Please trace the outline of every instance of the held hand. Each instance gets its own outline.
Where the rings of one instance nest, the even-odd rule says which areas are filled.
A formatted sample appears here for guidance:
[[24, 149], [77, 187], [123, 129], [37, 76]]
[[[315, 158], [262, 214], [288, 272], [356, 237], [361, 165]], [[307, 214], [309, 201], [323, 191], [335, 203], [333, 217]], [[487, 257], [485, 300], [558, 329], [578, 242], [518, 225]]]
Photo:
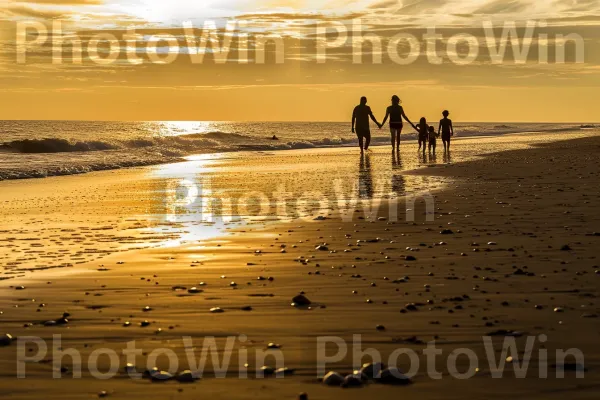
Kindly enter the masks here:
[[352, 133], [355, 133], [355, 129], [354, 126], [352, 129]]

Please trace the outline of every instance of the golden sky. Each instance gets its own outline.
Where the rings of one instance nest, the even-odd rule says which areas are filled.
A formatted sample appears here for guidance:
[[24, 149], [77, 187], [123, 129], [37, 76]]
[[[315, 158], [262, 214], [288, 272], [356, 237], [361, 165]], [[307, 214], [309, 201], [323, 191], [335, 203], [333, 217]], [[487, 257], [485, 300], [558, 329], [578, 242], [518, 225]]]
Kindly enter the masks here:
[[[437, 117], [444, 108], [450, 109], [456, 121], [598, 122], [596, 106], [600, 82], [600, 0], [216, 0], [127, 0], [3, 0], [0, 9], [0, 119], [161, 120], [247, 120], [346, 121], [361, 95], [366, 95], [377, 116], [382, 115], [393, 93], [400, 96], [410, 118]], [[217, 38], [224, 44], [226, 21], [237, 23], [227, 55], [218, 63], [209, 45], [202, 62], [194, 63], [190, 54], [190, 41], [198, 41], [206, 30], [202, 29], [206, 21], [215, 21]], [[509, 40], [502, 40], [502, 29], [514, 22], [522, 45], [528, 20], [532, 26], [529, 52], [517, 64]], [[63, 35], [82, 41], [82, 62], [78, 65], [70, 46], [64, 46], [61, 65], [52, 49], [52, 39], [61, 37], [51, 25], [60, 21]], [[360, 21], [364, 35], [373, 35], [381, 44], [380, 51], [370, 43], [353, 48], [352, 22]], [[499, 43], [508, 42], [506, 55], [495, 64], [489, 49], [489, 33]], [[267, 35], [264, 64], [256, 62], [259, 35]], [[17, 53], [25, 48], [17, 40], [41, 42], [27, 46], [24, 63], [17, 63]], [[412, 35], [418, 39], [416, 53], [406, 40], [395, 40], [398, 35]], [[431, 48], [422, 36], [432, 29], [440, 36]], [[566, 37], [564, 64], [556, 61], [562, 42], [559, 35]], [[328, 42], [332, 46], [318, 63], [318, 45]], [[114, 61], [105, 62], [110, 55], [108, 37], [114, 37]], [[141, 35], [137, 42], [125, 42], [128, 30]], [[333, 25], [349, 31], [344, 41], [332, 29]], [[466, 65], [457, 64], [475, 50], [478, 54]], [[243, 42], [248, 44], [248, 63], [239, 63], [244, 54]], [[317, 34], [324, 25], [330, 27], [325, 36]], [[173, 39], [179, 50], [169, 47], [168, 36]], [[548, 64], [539, 62], [547, 48]], [[141, 58], [134, 64], [126, 53]], [[185, 21], [196, 29], [183, 30]], [[492, 30], [486, 32], [483, 24], [491, 24]], [[460, 34], [463, 40], [450, 40]]]

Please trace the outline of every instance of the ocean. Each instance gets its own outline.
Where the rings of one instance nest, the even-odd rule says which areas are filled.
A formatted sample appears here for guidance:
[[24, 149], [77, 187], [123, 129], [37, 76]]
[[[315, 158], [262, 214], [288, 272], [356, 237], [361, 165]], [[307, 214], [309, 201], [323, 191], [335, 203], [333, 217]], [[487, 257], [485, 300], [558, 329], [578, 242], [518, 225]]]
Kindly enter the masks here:
[[[346, 146], [356, 145], [356, 140], [350, 129], [350, 123], [330, 122], [210, 122], [195, 121], [119, 122], [92, 121], [0, 121], [0, 180], [36, 178], [84, 173], [88, 172], [181, 161], [188, 155], [241, 151], [263, 151]], [[525, 132], [561, 132], [595, 127], [575, 124], [523, 123], [472, 123], [464, 124], [456, 123], [455, 128], [457, 137], [486, 136]], [[379, 130], [375, 128], [372, 132], [374, 145], [389, 144], [389, 135], [386, 128]], [[415, 140], [415, 132], [410, 126], [405, 125], [404, 140]]]

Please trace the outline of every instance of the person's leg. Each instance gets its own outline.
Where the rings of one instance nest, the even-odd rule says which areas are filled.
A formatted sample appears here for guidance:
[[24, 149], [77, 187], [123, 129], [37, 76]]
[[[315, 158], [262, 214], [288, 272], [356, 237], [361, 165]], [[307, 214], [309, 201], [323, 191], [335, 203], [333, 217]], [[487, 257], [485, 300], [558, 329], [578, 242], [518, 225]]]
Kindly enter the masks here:
[[362, 153], [363, 151], [363, 135], [359, 132], [357, 132], [358, 142], [359, 140], [359, 146]]
[[396, 144], [398, 151], [400, 147], [400, 137], [402, 129], [403, 128], [398, 128], [396, 132]]
[[365, 132], [364, 137], [365, 135], [365, 143], [364, 150], [368, 150], [370, 143], [371, 139], [371, 135], [370, 132]]
[[396, 144], [395, 141], [395, 129], [391, 127], [390, 128], [391, 140], [392, 150], [394, 149]]

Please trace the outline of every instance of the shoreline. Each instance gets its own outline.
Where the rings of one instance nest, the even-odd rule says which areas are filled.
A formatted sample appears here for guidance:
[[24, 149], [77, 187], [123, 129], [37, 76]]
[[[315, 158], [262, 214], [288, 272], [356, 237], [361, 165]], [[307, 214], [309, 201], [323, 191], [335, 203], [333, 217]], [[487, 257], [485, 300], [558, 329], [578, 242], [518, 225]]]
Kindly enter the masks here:
[[[201, 391], [229, 399], [283, 399], [306, 391], [313, 400], [343, 394], [353, 400], [369, 395], [384, 399], [436, 397], [442, 391], [450, 398], [464, 397], [465, 390], [474, 398], [510, 397], [531, 399], [595, 397], [599, 370], [597, 319], [582, 316], [600, 314], [600, 289], [596, 253], [600, 216], [594, 203], [598, 196], [600, 139], [597, 135], [488, 154], [466, 161], [401, 173], [451, 176], [453, 185], [435, 193], [435, 222], [426, 222], [426, 203], [415, 202], [415, 221], [390, 221], [385, 204], [378, 215], [386, 218], [342, 220], [334, 215], [319, 221], [281, 223], [265, 227], [260, 223], [229, 231], [227, 235], [173, 248], [158, 248], [111, 255], [81, 267], [89, 273], [51, 282], [18, 280], [0, 282], [2, 288], [23, 284], [24, 290], [1, 290], [3, 329], [17, 337], [24, 335], [41, 337], [50, 343], [52, 333], [63, 334], [63, 347], [77, 349], [87, 361], [92, 351], [106, 347], [118, 351], [132, 339], [147, 353], [167, 346], [180, 359], [179, 371], [188, 367], [181, 337], [189, 335], [198, 340], [215, 335], [219, 349], [224, 349], [226, 337], [246, 336], [247, 342], [235, 342], [231, 374], [243, 369], [236, 359], [241, 349], [264, 350], [270, 342], [280, 344], [286, 366], [297, 371], [284, 379], [212, 379], [213, 366], [206, 367], [207, 378], [187, 385], [170, 382], [163, 384], [117, 378], [100, 382], [85, 372], [81, 380], [50, 380], [51, 364], [28, 363], [30, 388], [19, 389], [20, 399], [34, 398], [63, 389], [73, 396], [92, 396], [104, 389], [115, 396], [196, 398]], [[410, 386], [402, 387], [370, 384], [359, 390], [343, 391], [318, 384], [316, 337], [336, 336], [349, 345], [354, 334], [362, 335], [363, 348], [376, 348], [386, 360], [398, 348], [409, 348], [420, 354], [427, 342], [434, 340], [446, 354], [461, 347], [471, 349], [482, 361], [487, 356], [480, 337], [497, 330], [524, 332], [515, 340], [522, 350], [528, 335], [547, 335], [547, 350], [578, 348], [585, 354], [586, 378], [578, 379], [569, 371], [564, 379], [539, 379], [537, 365], [526, 379], [515, 379], [510, 367], [504, 379], [490, 379], [491, 370], [483, 363], [472, 379], [454, 380], [444, 362], [440, 362], [441, 380], [433, 380], [421, 369]], [[2, 347], [0, 392], [15, 386], [13, 366], [17, 346]], [[335, 155], [300, 156], [297, 163], [340, 163], [346, 152]], [[59, 317], [64, 310], [72, 314], [69, 324], [60, 328], [44, 327], [38, 321]], [[302, 290], [315, 305], [312, 310], [290, 307], [291, 298]], [[353, 361], [350, 353], [338, 361], [329, 363], [327, 369], [350, 373]], [[200, 281], [206, 282], [202, 293], [190, 294], [175, 287], [196, 287]], [[126, 319], [136, 324], [146, 318], [152, 324], [147, 328], [121, 326]], [[468, 358], [457, 360], [460, 371], [469, 371]], [[498, 336], [494, 348], [498, 359], [502, 336]], [[399, 367], [407, 371], [410, 361], [402, 358]], [[170, 368], [165, 359], [155, 362], [162, 369]], [[220, 306], [225, 312], [216, 315], [208, 310]], [[144, 366], [148, 356], [140, 356], [135, 363]], [[250, 360], [249, 372], [262, 367]], [[315, 249], [326, 241], [329, 252]], [[257, 280], [257, 276], [274, 277], [273, 281]], [[389, 158], [375, 151], [378, 161]], [[154, 309], [146, 313], [140, 310], [147, 305]], [[261, 167], [271, 168], [269, 159]], [[311, 181], [299, 180], [299, 187]]]
[[[283, 151], [313, 149], [346, 148], [355, 147], [356, 144], [352, 136], [348, 135], [348, 139], [340, 138], [343, 143], [330, 145], [314, 143], [308, 144], [276, 144], [271, 148], [256, 144], [239, 144], [237, 148], [229, 150], [209, 149], [203, 150], [192, 150], [178, 156], [153, 155], [154, 150], [160, 154], [160, 148], [154, 149], [151, 146], [149, 152], [142, 148], [121, 149], [115, 148], [109, 150], [48, 152], [36, 152], [2, 151], [1, 147], [7, 144], [0, 145], [0, 153], [7, 157], [15, 157], [14, 162], [35, 164], [40, 162], [40, 166], [26, 171], [20, 171], [12, 167], [0, 166], [0, 182], [4, 181], [34, 179], [87, 174], [94, 172], [136, 168], [183, 162], [193, 156], [234, 154], [247, 151], [260, 152]], [[461, 140], [471, 138], [485, 138], [524, 134], [550, 134], [582, 132], [591, 129], [580, 127], [567, 128], [563, 127], [541, 131], [518, 130], [495, 133], [467, 133], [463, 136], [457, 136], [452, 140]], [[61, 165], [59, 161], [54, 161], [55, 165], [43, 165], [50, 161], [39, 159], [45, 157], [53, 158], [78, 156], [78, 161], [73, 161], [72, 165]], [[376, 147], [387, 146], [389, 138], [380, 130], [374, 130], [375, 134], [371, 146]], [[140, 150], [140, 154], [135, 154], [133, 160], [124, 161], [120, 155], [126, 153], [131, 157], [131, 151]], [[401, 140], [405, 142], [412, 143], [417, 141], [412, 132], [403, 134], [411, 138]], [[96, 155], [104, 155], [103, 163], [95, 159], [86, 160], [85, 157], [92, 157]]]

